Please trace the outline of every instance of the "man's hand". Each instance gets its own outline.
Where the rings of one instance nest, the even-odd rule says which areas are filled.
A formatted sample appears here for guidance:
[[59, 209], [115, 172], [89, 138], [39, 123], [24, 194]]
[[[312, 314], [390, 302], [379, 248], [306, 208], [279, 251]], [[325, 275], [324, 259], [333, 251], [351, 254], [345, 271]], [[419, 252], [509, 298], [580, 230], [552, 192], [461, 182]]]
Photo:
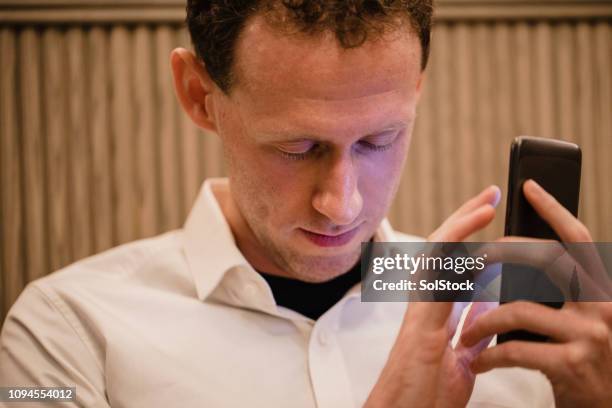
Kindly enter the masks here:
[[[460, 346], [454, 349], [449, 345], [459, 320], [453, 317], [453, 304], [437, 302], [411, 302], [407, 309], [400, 331], [381, 375], [366, 403], [366, 407], [410, 407], [465, 406], [471, 394], [474, 383], [474, 375], [469, 368], [470, 363], [476, 354], [486, 347], [492, 337], [483, 338], [471, 347]], [[499, 201], [500, 193], [499, 188], [491, 186], [467, 202], [448, 218], [427, 240], [441, 242], [461, 241], [488, 225], [494, 217], [494, 208]], [[465, 320], [467, 325], [489, 305], [485, 303], [473, 304]]]
[[[461, 342], [465, 347], [470, 347], [495, 334], [514, 330], [523, 329], [548, 336], [555, 342], [547, 343], [512, 341], [484, 350], [470, 365], [474, 373], [481, 373], [499, 367], [517, 366], [541, 370], [552, 383], [557, 407], [574, 407], [581, 406], [598, 407], [609, 406], [612, 401], [612, 302], [568, 303], [560, 310], [529, 302], [514, 302], [503, 305], [476, 318], [462, 333]], [[533, 181], [524, 183], [524, 195], [542, 218], [550, 224], [564, 242], [593, 242], [588, 229], [552, 197]], [[596, 252], [591, 251], [579, 261], [588, 269], [597, 264]], [[600, 285], [600, 289], [609, 292], [610, 288]]]

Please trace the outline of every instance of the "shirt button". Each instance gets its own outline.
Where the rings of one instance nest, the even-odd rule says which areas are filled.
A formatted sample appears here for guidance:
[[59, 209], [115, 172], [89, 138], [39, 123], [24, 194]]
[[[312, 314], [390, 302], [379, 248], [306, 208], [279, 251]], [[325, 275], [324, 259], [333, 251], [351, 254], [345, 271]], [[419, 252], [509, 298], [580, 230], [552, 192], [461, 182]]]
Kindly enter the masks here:
[[318, 335], [318, 338], [319, 342], [322, 346], [326, 346], [330, 341], [330, 337], [328, 332], [324, 330], [321, 330]]

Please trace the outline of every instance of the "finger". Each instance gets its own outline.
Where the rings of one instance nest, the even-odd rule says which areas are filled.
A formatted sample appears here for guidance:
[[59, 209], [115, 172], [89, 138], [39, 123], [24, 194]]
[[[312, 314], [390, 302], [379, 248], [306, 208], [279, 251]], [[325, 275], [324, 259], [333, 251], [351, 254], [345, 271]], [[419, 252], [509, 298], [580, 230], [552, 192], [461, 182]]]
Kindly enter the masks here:
[[[500, 263], [526, 265], [536, 268], [545, 272], [561, 290], [568, 288], [571, 279], [573, 269], [577, 262], [570, 257], [563, 246], [558, 241], [550, 240], [543, 240], [535, 238], [510, 236], [501, 238], [492, 243], [488, 243], [483, 245], [475, 251], [474, 256], [486, 257], [487, 264]], [[563, 263], [568, 267], [562, 268], [557, 263], [563, 257]], [[581, 282], [587, 278], [584, 276]]]
[[473, 256], [486, 256], [488, 263], [504, 262], [521, 263], [525, 263], [539, 268], [543, 268], [549, 265], [566, 252], [565, 247], [555, 240], [545, 240], [536, 238], [524, 237], [507, 236], [499, 238], [492, 242], [483, 244], [473, 251]]
[[550, 337], [558, 341], [566, 341], [579, 336], [588, 329], [588, 322], [575, 315], [567, 313], [539, 304], [530, 302], [518, 301], [503, 305], [480, 316], [470, 327], [463, 331], [461, 341], [466, 347], [470, 347], [486, 337], [500, 333], [504, 333], [514, 330], [526, 330]]
[[[584, 318], [590, 318], [592, 322], [588, 331], [583, 334], [587, 337], [591, 334], [597, 334], [600, 329], [601, 331], [601, 324], [605, 325], [610, 333], [612, 333], [612, 302], [606, 301], [607, 302], [597, 301], [593, 302], [586, 301], [582, 302], [566, 302], [563, 307], [568, 313], [572, 313]], [[597, 337], [596, 335], [592, 337]]]
[[476, 374], [485, 372], [495, 368], [510, 367], [521, 367], [539, 370], [550, 376], [554, 376], [563, 366], [560, 362], [564, 361], [569, 345], [565, 344], [555, 344], [535, 342], [519, 341], [511, 341], [487, 349], [483, 351], [474, 359], [470, 365], [472, 371]]
[[[572, 253], [581, 264], [589, 271], [600, 271], [602, 266], [599, 255], [595, 246], [585, 244], [593, 242], [590, 232], [586, 226], [581, 222], [538, 184], [534, 180], [529, 180], [524, 183], [523, 190], [527, 199], [538, 213], [557, 233], [563, 242], [574, 243], [585, 243], [581, 245], [573, 245], [570, 249]], [[596, 278], [600, 279], [605, 276], [599, 276]]]
[[[482, 211], [483, 207], [491, 206], [494, 208], [498, 205], [501, 195], [499, 187], [492, 185], [483, 190], [483, 191], [465, 203], [445, 220], [439, 228], [430, 235], [429, 241], [450, 241], [450, 239], [442, 239], [445, 233], [451, 230], [453, 225], [457, 222], [458, 219], [462, 219], [472, 214], [472, 213]], [[460, 241], [459, 239], [455, 239], [455, 241]], [[469, 236], [470, 234], [465, 235]]]
[[495, 208], [499, 202], [499, 198], [502, 196], [498, 186], [491, 185], [464, 203], [447, 218], [440, 226], [441, 227], [473, 211], [486, 204], [490, 204]]
[[489, 204], [484, 204], [475, 210], [449, 222], [445, 222], [441, 227], [428, 237], [428, 241], [433, 242], [457, 242], [462, 241], [474, 233], [482, 229], [492, 221], [495, 215], [495, 210], [493, 206]]
[[486, 204], [496, 207], [499, 202], [499, 200], [501, 193], [498, 187], [494, 185], [491, 185], [483, 190], [477, 195], [466, 202], [449, 216], [441, 225], [438, 229], [441, 229], [455, 220], [472, 212]]
[[473, 211], [485, 204], [489, 204], [496, 208], [501, 198], [501, 191], [499, 187], [495, 185], [491, 185], [486, 188], [477, 195], [466, 202], [449, 217], [448, 220], [456, 219]]
[[[464, 331], [472, 325], [476, 321], [478, 317], [485, 313], [498, 307], [498, 302], [476, 302], [471, 304], [467, 315], [464, 321], [462, 330]], [[464, 356], [469, 362], [484, 349], [488, 346], [494, 336], [493, 334], [482, 339], [475, 344], [468, 347], [462, 341], [457, 345], [457, 349], [460, 355]]]
[[589, 230], [551, 195], [547, 192], [538, 184], [534, 180], [530, 179], [523, 184], [523, 191], [526, 198], [537, 212], [553, 229], [559, 236], [563, 242], [593, 242]]

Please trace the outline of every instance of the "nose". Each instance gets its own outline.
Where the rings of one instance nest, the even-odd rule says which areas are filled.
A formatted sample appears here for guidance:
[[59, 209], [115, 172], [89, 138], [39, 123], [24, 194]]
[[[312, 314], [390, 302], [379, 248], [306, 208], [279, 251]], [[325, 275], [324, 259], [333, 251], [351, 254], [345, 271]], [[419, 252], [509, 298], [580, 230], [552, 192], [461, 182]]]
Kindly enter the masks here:
[[321, 175], [321, 180], [313, 197], [312, 204], [317, 211], [328, 218], [332, 222], [337, 225], [350, 225], [359, 215], [363, 206], [363, 200], [358, 188], [358, 179], [357, 170], [355, 167], [350, 153], [334, 159], [330, 158], [332, 162], [329, 166], [325, 166]]

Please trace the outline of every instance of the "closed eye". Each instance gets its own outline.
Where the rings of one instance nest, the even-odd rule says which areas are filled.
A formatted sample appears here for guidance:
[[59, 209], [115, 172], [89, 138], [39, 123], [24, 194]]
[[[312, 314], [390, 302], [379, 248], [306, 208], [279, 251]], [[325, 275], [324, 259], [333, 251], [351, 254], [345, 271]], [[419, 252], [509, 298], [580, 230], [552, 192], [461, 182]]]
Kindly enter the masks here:
[[303, 160], [316, 151], [320, 148], [320, 145], [317, 143], [309, 141], [298, 141], [282, 145], [277, 148], [278, 152], [284, 157], [293, 160]]
[[291, 160], [302, 160], [306, 159], [309, 153], [309, 152], [298, 153], [294, 153], [286, 152], [282, 150], [279, 150], [279, 153], [284, 157]]
[[371, 150], [376, 151], [383, 151], [387, 150], [392, 147], [393, 143], [393, 142], [388, 143], [383, 145], [374, 144], [366, 141], [360, 141], [359, 143], [364, 147]]
[[389, 132], [385, 132], [377, 135], [370, 136], [359, 141], [359, 145], [369, 150], [379, 152], [384, 151], [390, 149], [393, 145], [397, 138], [400, 133], [399, 131], [393, 131]]
[[[314, 155], [322, 153], [325, 149], [325, 145], [316, 141], [304, 139], [294, 141], [277, 145], [276, 149], [280, 155], [289, 160], [304, 160]], [[382, 152], [392, 148], [401, 131], [395, 130], [365, 137], [357, 142], [356, 145], [361, 152]]]

